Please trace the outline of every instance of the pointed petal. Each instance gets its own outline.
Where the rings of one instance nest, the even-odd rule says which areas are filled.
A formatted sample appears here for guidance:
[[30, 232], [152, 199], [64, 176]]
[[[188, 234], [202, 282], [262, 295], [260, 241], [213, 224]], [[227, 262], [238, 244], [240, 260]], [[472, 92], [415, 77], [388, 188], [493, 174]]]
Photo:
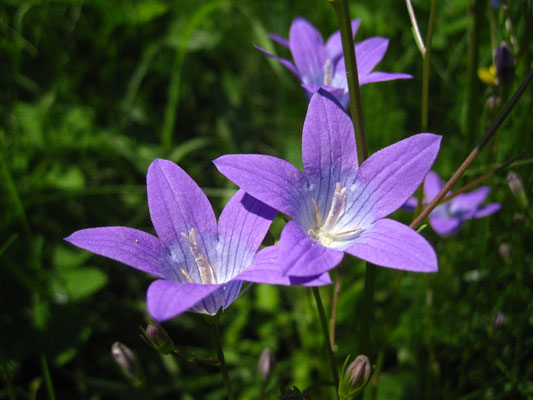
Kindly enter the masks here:
[[320, 275], [301, 277], [286, 276], [281, 267], [279, 260], [279, 246], [270, 246], [263, 249], [257, 253], [251, 266], [234, 278], [240, 280], [251, 282], [278, 285], [284, 285], [288, 286], [292, 285], [317, 286], [331, 284], [331, 280], [327, 272]]
[[161, 262], [166, 249], [162, 242], [157, 238], [147, 233], [135, 229], [124, 227], [102, 227], [98, 228], [85, 229], [75, 232], [65, 239], [67, 241], [81, 248], [112, 259], [120, 262], [137, 269], [160, 277], [164, 277], [164, 267]]
[[403, 73], [398, 73], [376, 72], [371, 73], [360, 77], [359, 83], [362, 85], [369, 83], [387, 81], [401, 79], [412, 79], [413, 77], [412, 75]]
[[219, 171], [238, 186], [254, 197], [275, 209], [291, 217], [295, 216], [296, 205], [304, 201], [302, 191], [305, 184], [305, 178], [302, 172], [286, 161], [271, 156], [251, 154], [234, 154], [220, 157], [213, 161]]
[[477, 189], [471, 192], [467, 193], [459, 194], [458, 196], [451, 200], [450, 211], [453, 215], [464, 215], [466, 219], [472, 218], [474, 214], [482, 202], [483, 202], [490, 192], [490, 187], [486, 186]]
[[230, 200], [222, 212], [219, 221], [218, 230], [221, 249], [221, 270], [217, 272], [217, 279], [221, 282], [225, 282], [231, 280], [244, 269], [250, 265], [254, 256], [262, 242], [276, 213], [275, 210], [241, 190], [239, 190]]
[[170, 161], [157, 159], [149, 166], [147, 177], [148, 200], [152, 222], [160, 239], [167, 244], [174, 243], [181, 239], [181, 233], [188, 233], [192, 227], [202, 236], [211, 234], [216, 235], [217, 230], [216, 219], [212, 208], [206, 196], [194, 180], [178, 166]]
[[357, 68], [359, 77], [362, 77], [370, 73], [383, 58], [388, 47], [389, 39], [380, 37], [373, 37], [360, 42], [355, 45], [357, 64]]
[[289, 36], [289, 45], [293, 58], [295, 64], [300, 74], [303, 83], [310, 84], [319, 84], [323, 83], [324, 68], [327, 57], [326, 51], [321, 34], [306, 20], [302, 18], [296, 18], [291, 25]]
[[420, 184], [428, 172], [436, 157], [440, 146], [441, 136], [430, 134], [418, 134], [387, 147], [375, 153], [364, 162], [358, 170], [353, 192], [349, 194], [352, 203], [345, 213], [353, 215], [351, 221], [345, 221], [353, 226], [364, 227], [375, 221], [388, 215], [403, 205]]
[[282, 37], [276, 34], [269, 34], [268, 37], [272, 40], [283, 46], [288, 48], [289, 46], [289, 40]]
[[342, 88], [336, 87], [327, 86], [319, 85], [312, 85], [302, 84], [301, 86], [305, 89], [307, 97], [308, 97], [309, 101], [313, 95], [321, 88], [334, 96], [337, 100], [345, 108], [348, 103], [349, 99], [349, 94], [347, 94], [346, 90]]
[[429, 220], [430, 224], [433, 229], [439, 236], [446, 237], [456, 233], [459, 229], [462, 224], [462, 220], [460, 218], [450, 217], [434, 216], [430, 215]]
[[437, 173], [433, 171], [429, 171], [424, 181], [424, 194], [426, 202], [430, 202], [440, 191], [444, 186], [444, 182], [440, 178]]
[[501, 204], [497, 203], [491, 203], [476, 211], [473, 217], [474, 218], [482, 218], [492, 214], [500, 210], [501, 208]]
[[223, 285], [209, 285], [175, 282], [176, 281], [157, 280], [150, 285], [147, 292], [147, 307], [150, 314], [155, 320], [160, 322], [176, 316], [188, 310], [215, 291]]
[[322, 177], [340, 182], [340, 177], [343, 173], [355, 175], [357, 168], [357, 156], [353, 125], [351, 120], [335, 97], [323, 89], [319, 89], [311, 98], [304, 124], [302, 142], [302, 157], [305, 174], [309, 177]]
[[300, 79], [300, 75], [293, 63], [290, 61], [279, 57], [265, 50], [258, 46], [254, 46], [255, 48], [263, 53], [270, 58], [272, 58], [278, 61], [288, 69], [299, 79]]
[[[331, 35], [328, 39], [326, 43], [326, 48], [328, 57], [334, 60], [338, 57], [341, 57], [343, 54], [342, 43], [340, 31], [337, 31]], [[351, 22], [353, 37], [355, 38], [357, 32], [360, 25], [361, 19], [353, 19]]]
[[389, 268], [418, 272], [434, 272], [438, 271], [436, 254], [431, 245], [418, 233], [407, 226], [393, 220], [387, 219], [382, 219], [377, 221], [358, 238], [355, 244], [344, 251], [357, 257], [377, 265]]
[[279, 243], [279, 259], [283, 270], [286, 275], [299, 277], [319, 275], [330, 270], [340, 263], [344, 254], [342, 251], [327, 248], [312, 238], [294, 221], [289, 221], [282, 231]]

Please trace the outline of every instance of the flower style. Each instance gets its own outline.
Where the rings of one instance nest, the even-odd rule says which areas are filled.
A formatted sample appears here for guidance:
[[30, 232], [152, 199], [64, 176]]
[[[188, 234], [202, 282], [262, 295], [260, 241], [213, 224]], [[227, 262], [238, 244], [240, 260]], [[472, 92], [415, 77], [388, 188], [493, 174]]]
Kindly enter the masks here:
[[[256, 46], [260, 50], [268, 56], [277, 60], [297, 76], [304, 88], [309, 99], [321, 86], [331, 93], [346, 107], [349, 101], [349, 95], [340, 32], [336, 32], [330, 36], [325, 44], [319, 31], [304, 18], [299, 17], [294, 19], [291, 25], [288, 40], [276, 35], [270, 35], [271, 39], [290, 49], [294, 62], [278, 57]], [[389, 40], [381, 37], [372, 37], [355, 45], [359, 83], [361, 85], [374, 82], [413, 78], [410, 74], [399, 73], [371, 72], [384, 56], [387, 49]], [[352, 30], [354, 37], [360, 24], [360, 19], [353, 19], [352, 24]]]
[[[481, 204], [488, 195], [491, 187], [485, 186], [477, 189], [469, 193], [459, 194], [451, 200], [438, 206], [430, 213], [429, 218], [430, 225], [439, 236], [446, 237], [457, 233], [464, 221], [475, 218], [483, 218], [499, 210], [502, 206], [498, 203], [491, 203], [482, 208]], [[424, 188], [424, 192], [425, 202], [430, 202], [440, 191], [444, 187], [444, 183], [435, 171], [430, 171], [425, 179]], [[402, 208], [412, 210], [416, 209], [417, 200], [411, 197]]]
[[256, 253], [275, 215], [275, 210], [240, 190], [232, 197], [222, 212], [217, 225], [214, 212], [206, 196], [195, 182], [177, 165], [167, 160], [157, 159], [149, 167], [147, 175], [148, 202], [152, 221], [158, 238], [142, 231], [126, 227], [105, 227], [80, 230], [65, 239], [76, 246], [107, 257], [161, 278], [150, 285], [147, 294], [147, 307], [152, 317], [159, 321], [171, 318], [189, 309], [196, 312], [214, 314], [221, 308], [226, 308], [237, 298], [243, 281], [286, 285], [301, 284], [309, 286], [327, 284], [331, 282], [328, 275], [302, 279], [292, 279], [284, 276], [277, 262], [278, 246], [267, 247]]
[[400, 207], [420, 184], [432, 165], [440, 147], [440, 136], [432, 134], [418, 134], [376, 152], [358, 168], [354, 130], [350, 119], [332, 95], [321, 89], [311, 99], [303, 129], [302, 154], [304, 173], [288, 162], [271, 156], [250, 154], [223, 156], [214, 161], [219, 171], [251, 195], [292, 218], [283, 229], [279, 243], [279, 261], [287, 276], [317, 275], [329, 270], [339, 264], [345, 252], [380, 266], [412, 271], [427, 272], [437, 271], [437, 258], [432, 248], [422, 236], [407, 226], [385, 217]]

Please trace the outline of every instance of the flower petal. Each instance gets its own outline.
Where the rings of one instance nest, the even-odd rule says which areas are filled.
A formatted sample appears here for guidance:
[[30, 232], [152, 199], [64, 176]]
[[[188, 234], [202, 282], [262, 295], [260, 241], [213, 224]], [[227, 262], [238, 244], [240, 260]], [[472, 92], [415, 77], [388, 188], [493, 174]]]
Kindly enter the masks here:
[[453, 215], [464, 215], [466, 219], [472, 218], [475, 213], [482, 202], [483, 202], [490, 192], [490, 187], [486, 186], [477, 189], [473, 191], [468, 193], [464, 193], [460, 194], [451, 200], [450, 211]]
[[305, 89], [306, 95], [309, 101], [315, 93], [321, 88], [326, 91], [332, 94], [343, 106], [345, 108], [348, 103], [349, 99], [349, 94], [344, 88], [340, 87], [336, 87], [320, 85], [314, 85], [302, 84], [301, 86]]
[[209, 285], [177, 282], [173, 281], [157, 280], [150, 285], [147, 292], [147, 307], [150, 314], [155, 320], [160, 322], [176, 316], [192, 308], [202, 300], [224, 285]]
[[454, 217], [434, 216], [430, 214], [429, 219], [430, 224], [434, 231], [439, 235], [445, 237], [452, 235], [458, 231], [462, 224], [462, 219]]
[[305, 178], [301, 171], [288, 162], [271, 156], [251, 154], [224, 155], [213, 161], [219, 171], [238, 186], [254, 197], [275, 209], [286, 214], [291, 217], [295, 217], [295, 205], [304, 201], [301, 191], [305, 184]]
[[160, 239], [167, 244], [174, 243], [181, 239], [181, 233], [188, 234], [192, 227], [196, 229], [198, 235], [202, 236], [211, 234], [216, 235], [217, 230], [216, 219], [212, 208], [206, 196], [193, 179], [178, 166], [170, 161], [157, 159], [149, 166], [147, 177], [148, 202], [152, 221]]
[[444, 182], [440, 178], [437, 173], [433, 171], [429, 171], [424, 181], [424, 195], [427, 203], [433, 200], [444, 186]]
[[81, 248], [112, 259], [120, 262], [137, 269], [160, 277], [164, 276], [164, 265], [161, 261], [166, 248], [160, 240], [150, 234], [134, 229], [126, 227], [102, 227], [86, 229], [75, 232], [65, 239], [67, 241]]
[[324, 68], [327, 57], [327, 52], [321, 34], [306, 20], [302, 18], [296, 18], [291, 25], [289, 36], [289, 45], [293, 58], [295, 64], [300, 74], [303, 83], [310, 84], [323, 84]]
[[218, 226], [219, 240], [221, 247], [221, 270], [217, 272], [217, 278], [221, 282], [225, 282], [230, 280], [251, 264], [254, 255], [261, 244], [276, 214], [275, 210], [241, 190], [239, 190], [230, 200], [222, 212], [220, 217]]
[[436, 157], [440, 146], [441, 136], [430, 134], [418, 134], [387, 147], [375, 153], [366, 160], [360, 167], [357, 174], [353, 192], [349, 194], [351, 205], [345, 212], [353, 216], [350, 221], [345, 221], [347, 225], [364, 227], [390, 214], [403, 205], [420, 184], [428, 172]]
[[279, 246], [270, 246], [263, 249], [257, 253], [251, 266], [234, 278], [240, 280], [257, 283], [261, 283], [277, 285], [284, 285], [288, 286], [292, 285], [317, 286], [331, 284], [331, 280], [327, 272], [320, 275], [299, 277], [293, 276], [286, 276], [281, 267], [279, 260]]
[[[343, 55], [342, 43], [340, 31], [337, 31], [331, 35], [328, 39], [326, 43], [326, 48], [328, 56], [330, 59], [334, 60]], [[351, 26], [354, 39], [360, 25], [361, 21], [360, 19], [353, 19], [351, 22]]]
[[364, 260], [380, 266], [397, 269], [418, 272], [435, 272], [438, 270], [437, 263], [437, 257], [431, 245], [418, 233], [407, 226], [393, 220], [387, 219], [381, 219], [373, 224], [357, 239], [356, 243], [344, 251]]
[[501, 208], [501, 204], [497, 203], [491, 203], [476, 211], [474, 215], [473, 214], [473, 218], [482, 218], [492, 214], [495, 212], [499, 211]]
[[389, 39], [381, 37], [372, 37], [355, 45], [357, 64], [357, 68], [359, 77], [362, 77], [370, 73], [383, 58], [388, 47]]
[[380, 82], [401, 79], [412, 79], [413, 77], [412, 75], [403, 73], [398, 73], [376, 72], [371, 73], [360, 77], [359, 81], [360, 85], [376, 82]]
[[344, 252], [325, 247], [321, 244], [312, 238], [294, 221], [289, 221], [283, 229], [279, 242], [279, 261], [283, 270], [285, 275], [301, 277], [321, 275], [333, 268], [341, 262]]
[[327, 177], [340, 183], [340, 177], [342, 173], [355, 175], [357, 168], [357, 155], [353, 125], [351, 120], [335, 97], [323, 89], [319, 89], [311, 98], [304, 124], [302, 142], [302, 156], [304, 171], [308, 177], [318, 176]]
[[289, 46], [289, 40], [280, 36], [276, 34], [269, 34], [268, 37], [272, 40], [283, 46], [288, 48]]
[[258, 46], [254, 46], [255, 48], [263, 53], [270, 58], [272, 58], [278, 61], [288, 69], [299, 79], [300, 79], [300, 75], [293, 63], [290, 61], [279, 57], [269, 52]]

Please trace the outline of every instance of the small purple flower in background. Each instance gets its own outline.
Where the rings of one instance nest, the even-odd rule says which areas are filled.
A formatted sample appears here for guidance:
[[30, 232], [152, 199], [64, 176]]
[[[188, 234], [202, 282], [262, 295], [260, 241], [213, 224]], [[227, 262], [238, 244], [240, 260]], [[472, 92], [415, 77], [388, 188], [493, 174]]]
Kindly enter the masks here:
[[[317, 29], [302, 17], [293, 19], [289, 34], [289, 41], [276, 35], [270, 35], [271, 39], [290, 49], [294, 62], [278, 57], [258, 47], [257, 48], [268, 56], [277, 60], [297, 76], [304, 88], [309, 99], [320, 87], [332, 93], [345, 107], [349, 101], [349, 95], [340, 32], [336, 32], [330, 36], [325, 44]], [[381, 37], [372, 37], [355, 45], [359, 81], [360, 85], [374, 82], [413, 78], [410, 74], [397, 73], [371, 72], [384, 56], [387, 49], [389, 40]], [[355, 18], [352, 22], [352, 29], [354, 37], [360, 24], [360, 20]]]
[[226, 308], [237, 298], [243, 281], [284, 285], [301, 284], [309, 286], [327, 284], [331, 282], [327, 274], [298, 280], [285, 277], [277, 264], [278, 246], [267, 247], [256, 253], [275, 215], [276, 211], [240, 190], [232, 198], [221, 213], [218, 224], [209, 201], [198, 185], [177, 165], [167, 160], [157, 159], [149, 167], [147, 177], [148, 200], [151, 218], [158, 238], [142, 231], [126, 227], [105, 227], [80, 230], [65, 239], [76, 246], [115, 260], [161, 278], [150, 285], [147, 294], [147, 307], [152, 317], [160, 322], [188, 310], [203, 313], [214, 314], [221, 308]]
[[331, 94], [321, 89], [311, 99], [303, 129], [302, 154], [304, 173], [288, 162], [271, 156], [251, 154], [223, 156], [214, 161], [219, 171], [251, 195], [292, 218], [283, 229], [279, 243], [279, 263], [288, 276], [307, 276], [318, 275], [333, 268], [340, 263], [345, 252], [380, 266], [420, 272], [437, 271], [436, 255], [430, 244], [417, 232], [398, 222], [384, 218], [402, 205], [422, 182], [438, 153], [441, 137], [433, 134], [418, 134], [378, 151], [357, 168], [357, 155], [353, 126], [349, 117]]
[[[499, 210], [502, 206], [498, 203], [491, 203], [482, 208], [481, 204], [489, 194], [490, 188], [486, 186], [477, 189], [469, 193], [460, 194], [451, 200], [438, 206], [430, 213], [429, 218], [430, 225], [439, 236], [446, 237], [455, 234], [460, 228], [464, 221], [475, 218], [483, 218]], [[425, 203], [429, 203], [440, 191], [444, 187], [444, 183], [434, 171], [430, 171], [425, 179], [424, 188]], [[410, 198], [402, 208], [410, 210], [414, 210], [417, 202], [416, 198]]]

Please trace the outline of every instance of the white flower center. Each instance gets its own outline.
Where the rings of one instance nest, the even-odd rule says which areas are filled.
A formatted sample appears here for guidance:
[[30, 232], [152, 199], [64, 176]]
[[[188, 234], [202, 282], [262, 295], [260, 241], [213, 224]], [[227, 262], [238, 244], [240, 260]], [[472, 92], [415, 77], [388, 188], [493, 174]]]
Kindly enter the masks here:
[[324, 78], [323, 85], [326, 86], [331, 86], [332, 82], [333, 74], [333, 69], [332, 60], [328, 58], [325, 63], [324, 68]]
[[[194, 260], [197, 266], [201, 281], [204, 284], [215, 284], [216, 280], [213, 269], [205, 253], [199, 243], [197, 234], [194, 228], [191, 228], [188, 235], [182, 232], [181, 235], [185, 240], [189, 246], [191, 252], [194, 258]], [[193, 281], [187, 272], [181, 267], [181, 272], [190, 283], [193, 283]]]
[[357, 228], [352, 230], [338, 231], [336, 228], [337, 223], [344, 212], [344, 209], [346, 198], [347, 187], [341, 187], [340, 183], [337, 182], [331, 205], [325, 221], [322, 222], [321, 214], [314, 198], [312, 198], [316, 214], [316, 228], [308, 230], [308, 234], [323, 245], [327, 247], [334, 248], [340, 247], [359, 236], [362, 228]]

